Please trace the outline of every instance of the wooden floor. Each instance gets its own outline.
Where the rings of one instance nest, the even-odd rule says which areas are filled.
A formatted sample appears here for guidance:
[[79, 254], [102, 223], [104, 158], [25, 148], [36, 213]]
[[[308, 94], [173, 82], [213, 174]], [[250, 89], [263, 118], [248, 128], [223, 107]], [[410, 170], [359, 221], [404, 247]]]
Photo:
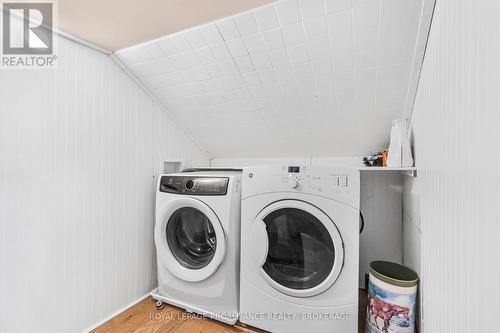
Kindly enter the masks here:
[[[142, 301], [102, 325], [93, 331], [93, 333], [107, 333], [111, 332], [130, 333], [165, 333], [169, 332], [182, 333], [189, 333], [193, 332], [204, 333], [215, 333], [244, 332], [251, 333], [264, 331], [251, 327], [246, 326], [239, 322], [234, 326], [227, 325], [213, 320], [196, 318], [192, 315], [179, 308], [169, 305], [165, 305], [161, 310], [157, 310], [155, 305], [156, 301], [149, 297]], [[359, 333], [364, 332], [366, 309], [366, 292], [360, 289], [359, 300]]]

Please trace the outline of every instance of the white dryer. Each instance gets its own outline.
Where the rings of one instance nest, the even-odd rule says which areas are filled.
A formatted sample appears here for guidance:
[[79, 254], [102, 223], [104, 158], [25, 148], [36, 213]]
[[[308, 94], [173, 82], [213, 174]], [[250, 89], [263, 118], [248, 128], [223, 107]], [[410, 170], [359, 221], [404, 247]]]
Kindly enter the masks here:
[[273, 332], [314, 332], [357, 333], [358, 309], [359, 203], [359, 171], [350, 169], [314, 166], [264, 166], [245, 168], [243, 172], [240, 300], [240, 321]]
[[238, 318], [239, 300], [239, 268], [241, 185], [241, 171], [206, 171], [161, 175], [156, 194], [156, 221], [154, 235], [157, 253], [158, 278], [159, 288], [152, 293], [153, 298], [185, 309], [190, 312], [195, 312], [233, 325]]

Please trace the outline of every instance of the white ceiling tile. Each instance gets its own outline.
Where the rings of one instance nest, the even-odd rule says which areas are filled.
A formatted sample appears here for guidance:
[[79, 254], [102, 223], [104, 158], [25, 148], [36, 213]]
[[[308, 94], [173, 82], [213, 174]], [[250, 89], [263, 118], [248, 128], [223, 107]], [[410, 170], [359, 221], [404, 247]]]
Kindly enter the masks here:
[[335, 71], [343, 70], [345, 68], [352, 68], [353, 64], [353, 58], [352, 21], [352, 16], [350, 11], [344, 11], [329, 15], [328, 18], [329, 33], [334, 66]]
[[160, 74], [175, 71], [175, 69], [168, 58], [163, 58], [155, 61], [151, 61], [130, 66], [129, 69], [140, 78], [141, 77]]
[[337, 90], [346, 91], [354, 91], [355, 88], [354, 83], [354, 71], [351, 69], [347, 69], [334, 73], [334, 79], [336, 84], [336, 88]]
[[380, 5], [378, 1], [370, 1], [365, 5], [355, 6], [353, 10], [354, 50], [356, 54], [363, 53], [368, 53], [377, 54], [378, 44], [379, 7]]
[[152, 65], [152, 62], [146, 62], [128, 67], [131, 72], [140, 79], [140, 78], [153, 75], [158, 74], [156, 66]]
[[263, 87], [266, 92], [267, 96], [276, 96], [280, 94], [281, 92], [281, 88], [279, 84], [277, 83], [272, 83], [270, 84], [263, 84]]
[[187, 68], [199, 65], [199, 60], [197, 55], [195, 51], [185, 52], [187, 53], [178, 54], [174, 55], [169, 58], [173, 66], [178, 70], [187, 69]]
[[290, 64], [289, 57], [287, 50], [283, 48], [284, 49], [279, 49], [270, 51], [269, 54], [273, 66], [288, 65]]
[[221, 93], [225, 101], [229, 103], [234, 102], [239, 100], [237, 95], [231, 90], [227, 91], [225, 91]]
[[157, 40], [156, 42], [157, 44], [167, 56], [169, 56], [178, 53], [178, 51], [171, 39], [171, 36], [167, 36]]
[[397, 66], [388, 66], [390, 67], [379, 68], [378, 71], [376, 94], [377, 95], [376, 106], [381, 110], [387, 111], [388, 110], [392, 110], [400, 112], [404, 106], [404, 94], [405, 90], [404, 87], [399, 84], [399, 82], [406, 82], [409, 70], [405, 67]]
[[180, 97], [182, 96], [178, 96], [178, 91], [176, 90], [176, 86], [166, 86], [168, 87], [163, 87], [155, 91], [156, 95], [161, 99], [171, 99]]
[[210, 76], [206, 68], [202, 67], [193, 67], [183, 72], [182, 74], [186, 80], [187, 81], [201, 81], [205, 80], [210, 79]]
[[251, 58], [254, 65], [256, 69], [271, 68], [272, 66], [269, 58], [267, 52], [263, 52], [259, 53], [251, 54]]
[[152, 63], [156, 68], [156, 73], [166, 73], [175, 71], [175, 69], [169, 58], [163, 58], [161, 59], [156, 61]]
[[166, 55], [156, 42], [149, 42], [151, 43], [144, 44], [141, 46], [145, 48], [145, 49], [151, 56], [154, 59], [160, 59], [166, 56]]
[[313, 77], [313, 73], [311, 65], [309, 62], [304, 62], [300, 63], [294, 63], [293, 66], [294, 72], [297, 77], [302, 77], [300, 78], [307, 77]]
[[211, 99], [209, 94], [205, 94], [203, 95], [193, 96], [192, 98], [193, 104], [204, 107], [212, 103], [212, 99]]
[[335, 86], [334, 82], [333, 77], [323, 77], [315, 80], [318, 84], [317, 90], [319, 94], [324, 94], [322, 95], [329, 94], [334, 94]]
[[234, 16], [234, 17], [239, 33], [243, 36], [258, 33], [259, 31], [256, 20], [252, 11], [250, 11]]
[[245, 84], [241, 76], [239, 75], [237, 75], [233, 76], [227, 77], [228, 83], [232, 89], [237, 89], [244, 88], [245, 86]]
[[193, 48], [200, 48], [206, 46], [207, 44], [201, 33], [201, 32], [200, 28], [195, 28], [185, 32], [185, 35], [189, 42]]
[[131, 66], [137, 64], [154, 60], [152, 56], [147, 50], [147, 48], [140, 46], [135, 46], [130, 48], [118, 51], [116, 54], [121, 61], [127, 66]]
[[[351, 9], [352, 5], [351, 0], [325, 0], [326, 6], [326, 10], [328, 14], [330, 13], [344, 11]], [[380, 2], [377, 0], [368, 0], [371, 2], [379, 4], [378, 3]], [[365, 1], [367, 0], [362, 0]]]
[[248, 87], [249, 91], [253, 98], [264, 98], [268, 96], [269, 94], [264, 88], [262, 85], [254, 85], [256, 86], [252, 86]]
[[[412, 1], [382, 1], [380, 23], [380, 44], [379, 65], [386, 66], [398, 64], [402, 59], [409, 58], [412, 51], [410, 44], [414, 45], [416, 30], [411, 29], [409, 24], [410, 18], [410, 13]], [[409, 35], [413, 37], [408, 38]]]
[[244, 44], [243, 43], [242, 39], [232, 39], [234, 40], [226, 41], [226, 44], [233, 58], [240, 57], [245, 55], [249, 55]]
[[226, 100], [224, 96], [224, 93], [214, 93], [208, 95], [211, 100], [211, 104], [217, 105], [218, 104], [222, 104], [226, 102]]
[[308, 47], [311, 60], [329, 59], [331, 57], [328, 40], [318, 40], [316, 41], [312, 41], [314, 42], [308, 44]]
[[308, 61], [309, 59], [309, 55], [306, 44], [302, 44], [300, 45], [290, 46], [288, 49], [290, 57], [290, 59], [292, 63], [297, 62], [301, 62]]
[[209, 64], [215, 62], [216, 60], [210, 48], [208, 47], [203, 47], [205, 48], [197, 49], [196, 52], [197, 54], [201, 64]]
[[299, 0], [299, 5], [302, 15], [302, 19], [307, 20], [307, 19], [320, 17], [325, 15], [325, 8], [324, 1], [322, 0]]
[[285, 25], [297, 22], [301, 20], [299, 8], [297, 0], [283, 0], [277, 2], [275, 4], [280, 23], [281, 25]]
[[207, 92], [211, 93], [223, 91], [232, 89], [230, 88], [228, 81], [224, 78], [219, 78], [215, 79], [209, 80], [201, 82], [204, 88], [205, 88]]
[[259, 70], [257, 73], [262, 84], [268, 84], [273, 83], [277, 81], [273, 71], [269, 70]]
[[321, 40], [328, 39], [328, 29], [327, 24], [326, 17], [321, 17], [319, 18], [311, 19], [304, 21], [304, 25], [305, 35], [308, 42], [316, 40]]
[[213, 78], [219, 78], [224, 77], [227, 75], [226, 74], [223, 67], [222, 67], [221, 63], [212, 63], [214, 64], [210, 64], [205, 67], [212, 79]]
[[223, 19], [216, 22], [216, 24], [224, 40], [228, 40], [240, 37], [240, 35], [232, 17], [228, 17], [228, 18]]
[[210, 48], [215, 59], [218, 61], [229, 59], [231, 56], [227, 47], [225, 43], [218, 43], [211, 46], [210, 47]]
[[192, 48], [189, 42], [183, 33], [178, 33], [176, 34], [175, 34], [170, 37], [170, 41], [174, 46], [174, 47], [178, 53], [180, 53], [188, 51], [192, 49]]
[[356, 52], [354, 56], [354, 61], [356, 68], [373, 68], [377, 67], [377, 63], [378, 59], [374, 54], [377, 54], [377, 52], [373, 52], [367, 51], [365, 52]]
[[271, 98], [254, 98], [254, 100], [257, 105], [259, 109], [273, 110], [274, 111], [272, 100]]
[[277, 79], [281, 82], [294, 81], [295, 79], [292, 67], [289, 65], [282, 65], [274, 68], [274, 72], [275, 74]]
[[223, 39], [218, 29], [215, 24], [211, 23], [200, 27], [200, 29], [202, 34], [204, 38], [208, 44], [213, 44], [218, 43], [223, 41]]
[[185, 79], [184, 78], [180, 73], [181, 72], [175, 72], [171, 73], [166, 73], [145, 78], [143, 82], [152, 89], [161, 88], [159, 87], [170, 85], [181, 85], [185, 83]]
[[260, 79], [259, 78], [256, 72], [250, 72], [246, 73], [243, 73], [242, 76], [243, 80], [248, 88], [254, 86], [261, 85]]
[[194, 95], [200, 95], [205, 93], [206, 92], [203, 86], [199, 83], [194, 83], [190, 84], [184, 85], [180, 87], [181, 90], [183, 95], [187, 96]]
[[288, 25], [282, 27], [282, 29], [285, 41], [288, 47], [289, 46], [294, 45], [301, 44], [305, 43], [305, 36], [302, 23], [298, 23], [294, 24]]
[[366, 68], [364, 69], [357, 69], [355, 75], [355, 82], [356, 96], [363, 96], [363, 102], [365, 107], [369, 107], [373, 109], [375, 106], [375, 100], [377, 84], [377, 69], [373, 68]]
[[269, 6], [264, 6], [254, 10], [254, 13], [261, 31], [265, 31], [279, 27], [279, 24], [274, 5], [267, 5]]
[[240, 89], [234, 90], [234, 92], [238, 97], [240, 99], [249, 99], [251, 97], [249, 92], [247, 88], [244, 88]]
[[[293, 81], [284, 81], [280, 83], [282, 93], [285, 94], [299, 95], [298, 94], [298, 88], [296, 83], [295, 80]], [[292, 72], [292, 76], [293, 78], [293, 74]]]
[[280, 28], [276, 29], [270, 30], [269, 31], [263, 32], [263, 36], [266, 46], [268, 50], [280, 49], [285, 47], [285, 45]]
[[333, 68], [332, 64], [331, 59], [325, 59], [321, 60], [315, 60], [311, 61], [312, 69], [313, 67], [313, 72], [316, 78], [324, 76], [333, 76]]
[[249, 56], [245, 56], [236, 58], [235, 57], [235, 61], [237, 66], [241, 73], [250, 72], [255, 70], [254, 66]]
[[239, 74], [239, 71], [233, 60], [229, 60], [221, 63], [221, 65], [226, 75], [232, 75]]
[[250, 54], [255, 53], [261, 52], [265, 50], [264, 42], [260, 34], [254, 34], [247, 36], [243, 37], [243, 40], [245, 44], [246, 48]]

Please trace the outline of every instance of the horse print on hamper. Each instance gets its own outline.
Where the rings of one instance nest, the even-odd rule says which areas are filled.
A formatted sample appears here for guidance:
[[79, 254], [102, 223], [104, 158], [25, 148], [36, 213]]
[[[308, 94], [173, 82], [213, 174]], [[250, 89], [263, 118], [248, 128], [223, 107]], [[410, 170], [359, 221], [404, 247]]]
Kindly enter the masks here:
[[367, 319], [368, 332], [403, 333], [414, 333], [413, 319], [415, 315], [414, 302], [416, 294], [402, 295], [394, 294], [389, 291], [381, 289], [374, 284], [370, 282], [368, 290]]
[[378, 300], [372, 297], [371, 293], [368, 293], [370, 321], [376, 325], [377, 325], [376, 321], [378, 317], [383, 319], [384, 323], [382, 330], [383, 332], [387, 332], [390, 324], [390, 320], [395, 316], [403, 316], [407, 320], [409, 320], [409, 309], [406, 307], [402, 307], [397, 305], [391, 304], [382, 300]]

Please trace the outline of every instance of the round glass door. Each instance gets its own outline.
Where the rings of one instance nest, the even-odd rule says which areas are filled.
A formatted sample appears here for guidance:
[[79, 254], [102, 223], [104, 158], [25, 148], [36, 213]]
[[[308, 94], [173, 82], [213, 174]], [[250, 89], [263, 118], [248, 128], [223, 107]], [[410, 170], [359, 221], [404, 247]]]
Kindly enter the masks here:
[[207, 266], [213, 258], [216, 252], [217, 240], [214, 227], [208, 218], [200, 211], [191, 207], [185, 207], [179, 209], [172, 214], [167, 223], [166, 232], [166, 237], [169, 248], [173, 255], [181, 265], [190, 269], [200, 269]]
[[268, 252], [266, 260], [262, 268], [276, 282], [288, 288], [297, 289], [310, 289], [320, 284], [329, 276], [335, 261], [335, 251], [332, 239], [326, 227], [313, 215], [305, 211], [294, 208], [283, 208], [272, 212], [263, 219], [268, 235]]
[[344, 258], [344, 250], [341, 236], [333, 221], [322, 211], [313, 205], [299, 200], [283, 200], [272, 203], [259, 213], [252, 229], [252, 236], [255, 250], [254, 257], [266, 281], [274, 288], [287, 295], [298, 297], [307, 297], [319, 294], [330, 287], [336, 280], [340, 274]]
[[185, 281], [196, 282], [206, 279], [214, 274], [222, 263], [226, 249], [226, 242], [225, 233], [219, 219], [212, 209], [198, 199], [184, 197], [170, 201], [157, 214], [157, 221], [155, 227], [155, 242], [157, 249], [158, 261], [169, 271], [178, 278]]

